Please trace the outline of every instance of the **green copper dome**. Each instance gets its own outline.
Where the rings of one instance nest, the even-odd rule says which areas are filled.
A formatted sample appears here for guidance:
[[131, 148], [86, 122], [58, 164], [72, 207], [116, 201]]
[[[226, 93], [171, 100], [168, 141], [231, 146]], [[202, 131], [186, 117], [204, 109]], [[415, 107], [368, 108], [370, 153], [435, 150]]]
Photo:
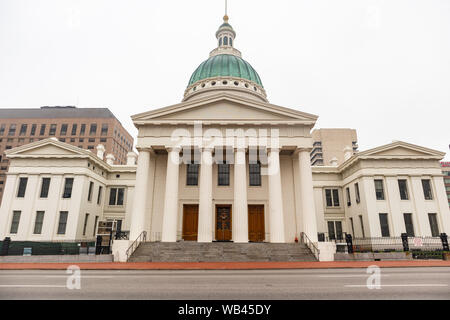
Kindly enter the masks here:
[[221, 55], [212, 56], [201, 64], [192, 75], [189, 82], [189, 86], [201, 80], [214, 77], [233, 77], [246, 79], [254, 82], [263, 87], [261, 80], [258, 74], [248, 62], [237, 56], [229, 54], [219, 54]]

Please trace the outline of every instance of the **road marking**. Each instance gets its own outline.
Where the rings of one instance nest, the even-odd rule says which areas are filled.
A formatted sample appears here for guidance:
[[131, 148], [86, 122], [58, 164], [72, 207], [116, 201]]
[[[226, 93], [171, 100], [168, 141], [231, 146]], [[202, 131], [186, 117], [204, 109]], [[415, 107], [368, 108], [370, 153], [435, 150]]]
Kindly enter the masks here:
[[[379, 285], [382, 287], [448, 287], [448, 284], [392, 284], [390, 285]], [[352, 287], [356, 288], [361, 287], [367, 287], [367, 285], [344, 285], [344, 287]]]
[[[355, 277], [362, 277], [366, 278], [369, 276], [366, 274], [352, 274], [354, 275], [348, 274], [350, 275], [320, 275], [317, 277], [328, 278], [338, 278]], [[383, 277], [387, 277], [391, 275], [386, 275], [382, 274]]]
[[0, 285], [0, 287], [5, 288], [66, 288], [66, 286], [60, 285]]

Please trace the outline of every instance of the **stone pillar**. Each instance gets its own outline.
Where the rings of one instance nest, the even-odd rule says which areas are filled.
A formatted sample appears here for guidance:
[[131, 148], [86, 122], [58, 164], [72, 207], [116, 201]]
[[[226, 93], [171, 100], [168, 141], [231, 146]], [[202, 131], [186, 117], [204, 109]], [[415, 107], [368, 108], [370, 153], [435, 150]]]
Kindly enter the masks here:
[[234, 202], [232, 222], [233, 227], [232, 231], [233, 241], [236, 243], [248, 243], [248, 215], [247, 192], [246, 156], [245, 148], [238, 148], [235, 150], [234, 173]]
[[305, 148], [300, 148], [298, 151], [299, 162], [300, 184], [301, 201], [303, 217], [303, 222], [304, 232], [312, 242], [318, 242], [317, 231], [317, 226], [314, 197], [311, 165], [310, 158], [310, 150]]
[[166, 177], [165, 190], [164, 208], [162, 230], [162, 242], [176, 242], [177, 240], [178, 207], [178, 187], [179, 181], [180, 147], [174, 147], [172, 148], [168, 148], [168, 153]]
[[134, 241], [140, 234], [144, 230], [145, 226], [146, 204], [146, 200], [148, 196], [148, 181], [150, 161], [150, 150], [140, 150], [138, 158], [138, 164], [136, 174], [136, 180], [133, 199], [133, 206], [131, 218], [130, 231], [130, 239], [128, 240]]
[[435, 194], [436, 201], [439, 209], [438, 220], [440, 220], [439, 233], [447, 233], [447, 235], [450, 235], [450, 210], [448, 204], [448, 200], [446, 195], [445, 188], [444, 180], [442, 176], [433, 176], [433, 183], [435, 190], [431, 191]]
[[268, 158], [269, 163], [268, 166], [269, 211], [270, 243], [285, 243], [284, 221], [282, 191], [280, 170], [279, 149], [273, 148], [269, 149]]
[[199, 207], [198, 230], [198, 242], [212, 242], [213, 207], [212, 202], [212, 148], [203, 148], [202, 152], [200, 169], [199, 194]]

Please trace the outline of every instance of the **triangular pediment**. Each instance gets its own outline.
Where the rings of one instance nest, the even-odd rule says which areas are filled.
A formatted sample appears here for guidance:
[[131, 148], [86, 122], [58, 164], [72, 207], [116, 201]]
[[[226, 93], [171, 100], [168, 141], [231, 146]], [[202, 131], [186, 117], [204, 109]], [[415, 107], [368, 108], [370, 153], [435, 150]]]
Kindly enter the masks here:
[[86, 150], [81, 149], [65, 143], [52, 139], [47, 139], [35, 142], [21, 146], [5, 151], [6, 154], [10, 157], [21, 157], [25, 156], [36, 157], [42, 156], [43, 157], [48, 157], [83, 156], [89, 155]]
[[220, 122], [263, 122], [290, 122], [297, 123], [301, 122], [310, 123], [315, 123], [317, 116], [295, 110], [255, 101], [230, 94], [220, 94], [199, 100], [191, 101], [168, 107], [136, 115], [132, 117], [133, 121], [138, 124], [157, 122], [188, 122], [197, 121]]
[[400, 141], [397, 141], [390, 144], [382, 146], [359, 153], [359, 157], [372, 158], [431, 158], [438, 157], [436, 158], [444, 157], [445, 153], [435, 150], [415, 145]]

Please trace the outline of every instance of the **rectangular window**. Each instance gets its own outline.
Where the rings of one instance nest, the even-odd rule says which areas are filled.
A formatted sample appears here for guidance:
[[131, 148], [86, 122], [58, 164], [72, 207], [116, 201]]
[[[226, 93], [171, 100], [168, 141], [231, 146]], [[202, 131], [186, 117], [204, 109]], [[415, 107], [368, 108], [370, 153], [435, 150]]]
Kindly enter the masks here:
[[97, 124], [93, 123], [95, 124], [91, 124], [90, 127], [90, 129], [89, 134], [92, 135], [96, 135], [97, 129]]
[[350, 222], [352, 231], [352, 236], [355, 237], [355, 233], [354, 228], [353, 218], [351, 217], [349, 218]]
[[408, 236], [409, 237], [413, 237], [415, 236], [413, 223], [412, 218], [412, 214], [410, 213], [404, 213], [404, 219], [406, 232]]
[[46, 128], [46, 124], [41, 124], [40, 131], [40, 136], [41, 136], [45, 135]]
[[51, 124], [50, 126], [49, 135], [54, 136], [56, 133], [57, 124]]
[[350, 191], [349, 187], [346, 188], [347, 200], [347, 206], [351, 206], [351, 198]]
[[71, 133], [72, 136], [76, 135], [77, 129], [77, 124], [72, 124], [72, 128]]
[[0, 135], [3, 136], [5, 131], [5, 126], [6, 128], [5, 124], [1, 124], [0, 127]]
[[48, 196], [50, 183], [51, 179], [49, 178], [43, 178], [42, 181], [41, 187], [40, 198], [47, 198]]
[[376, 199], [379, 200], [383, 200], [385, 199], [384, 195], [384, 191], [383, 180], [374, 180], [375, 184]]
[[19, 198], [23, 198], [25, 195], [26, 189], [28, 178], [21, 177], [19, 181], [19, 186], [17, 194], [18, 199]]
[[385, 213], [380, 213], [379, 216], [381, 231], [382, 238], [383, 237], [390, 237], [389, 227], [388, 220], [388, 215]]
[[68, 124], [62, 124], [61, 127], [60, 131], [60, 135], [66, 135], [67, 133], [68, 128]]
[[123, 205], [124, 197], [124, 188], [111, 188], [110, 190], [110, 194], [109, 205]]
[[335, 239], [341, 240], [343, 239], [342, 226], [342, 222], [340, 221], [328, 221], [327, 226], [328, 224], [328, 228], [329, 240], [337, 240]]
[[41, 234], [42, 230], [43, 223], [44, 217], [45, 212], [43, 211], [37, 211], [35, 220], [34, 231], [33, 233], [36, 234]]
[[32, 124], [31, 130], [30, 133], [31, 136], [34, 136], [36, 132], [37, 126], [37, 124]]
[[16, 131], [16, 124], [10, 124], [9, 130], [8, 132], [8, 136], [14, 136]]
[[407, 200], [409, 199], [407, 185], [407, 180], [403, 179], [399, 179], [401, 180], [398, 180], [398, 183], [400, 195], [401, 200]]
[[229, 186], [230, 184], [230, 165], [228, 164], [218, 164], [218, 185], [221, 186]]
[[88, 196], [88, 201], [91, 201], [92, 199], [92, 195], [94, 184], [95, 183], [91, 181], [89, 185]]
[[101, 134], [102, 136], [106, 136], [108, 132], [108, 124], [102, 124], [101, 130]]
[[327, 207], [339, 207], [340, 205], [339, 197], [339, 193], [338, 189], [325, 189], [325, 191]]
[[26, 135], [27, 128], [27, 124], [22, 124], [21, 127], [19, 134], [19, 136], [23, 136]]
[[83, 135], [85, 135], [86, 125], [87, 124], [81, 124], [80, 131], [80, 136]]
[[101, 199], [102, 195], [102, 186], [99, 186], [98, 191], [97, 204], [100, 204]]
[[83, 236], [85, 236], [86, 232], [87, 226], [89, 215], [88, 213], [86, 214], [85, 215], [83, 230]]
[[68, 212], [66, 211], [60, 211], [59, 221], [58, 226], [57, 234], [59, 235], [63, 235], [66, 233], [66, 229], [68, 216]]
[[72, 191], [73, 185], [74, 178], [65, 178], [65, 183], [64, 187], [63, 198], [71, 198]]
[[198, 186], [198, 181], [199, 165], [197, 164], [187, 164], [186, 185], [189, 186]]
[[118, 188], [117, 197], [117, 205], [123, 205], [124, 197], [124, 188]]
[[425, 200], [433, 200], [433, 197], [431, 189], [431, 183], [429, 179], [423, 179], [422, 182], [423, 189], [424, 195]]
[[365, 238], [365, 232], [363, 220], [363, 216], [361, 215], [359, 215], [360, 224], [362, 233], [362, 237]]
[[10, 229], [10, 233], [13, 234], [17, 234], [20, 220], [21, 212], [16, 210], [14, 211], [13, 212], [13, 216], [11, 225]]
[[99, 218], [99, 216], [95, 216], [94, 226], [93, 231], [93, 236], [97, 235], [96, 234], [97, 223]]
[[252, 186], [260, 186], [262, 185], [261, 172], [261, 163], [259, 162], [255, 163], [249, 163], [249, 185]]
[[437, 219], [437, 214], [435, 213], [430, 213], [428, 214], [430, 226], [432, 236], [434, 237], [438, 237], [440, 234]]

